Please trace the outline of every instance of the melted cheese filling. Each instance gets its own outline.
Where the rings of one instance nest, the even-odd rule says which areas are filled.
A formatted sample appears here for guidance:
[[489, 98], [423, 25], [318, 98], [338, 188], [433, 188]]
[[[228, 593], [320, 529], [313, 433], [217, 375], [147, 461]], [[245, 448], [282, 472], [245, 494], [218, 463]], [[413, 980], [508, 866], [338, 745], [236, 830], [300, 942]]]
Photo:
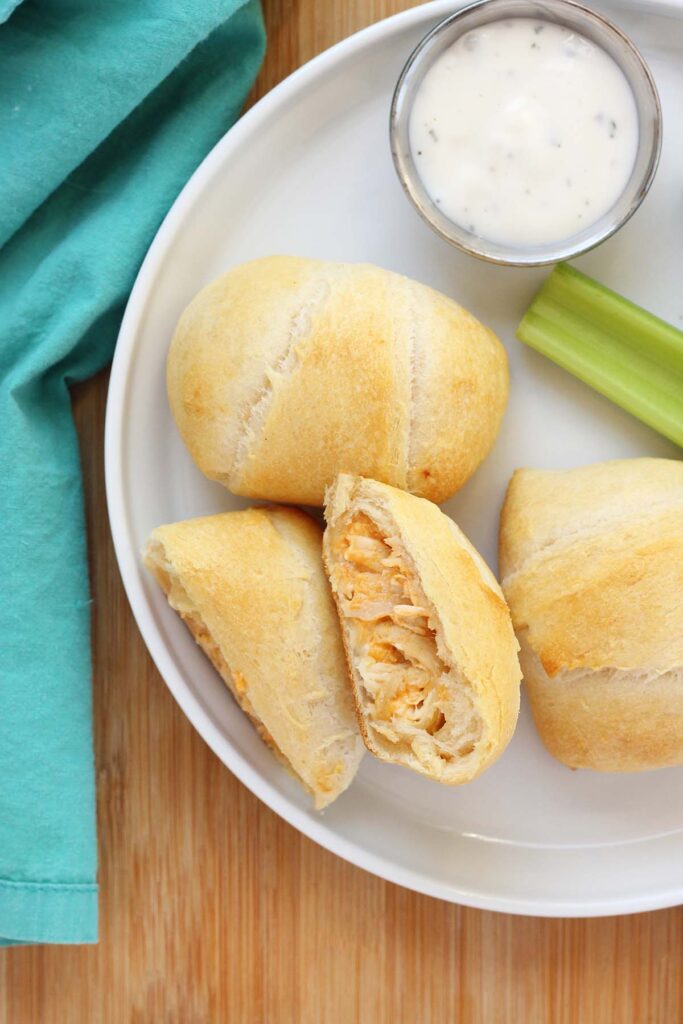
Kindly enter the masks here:
[[354, 659], [365, 693], [365, 710], [370, 730], [393, 748], [403, 747], [425, 764], [433, 767], [435, 761], [448, 762], [470, 755], [481, 733], [481, 725], [466, 686], [461, 685], [439, 655], [434, 624], [424, 596], [402, 552], [399, 538], [383, 535], [373, 521], [362, 512], [353, 517], [341, 538], [335, 580], [342, 612], [350, 628]]

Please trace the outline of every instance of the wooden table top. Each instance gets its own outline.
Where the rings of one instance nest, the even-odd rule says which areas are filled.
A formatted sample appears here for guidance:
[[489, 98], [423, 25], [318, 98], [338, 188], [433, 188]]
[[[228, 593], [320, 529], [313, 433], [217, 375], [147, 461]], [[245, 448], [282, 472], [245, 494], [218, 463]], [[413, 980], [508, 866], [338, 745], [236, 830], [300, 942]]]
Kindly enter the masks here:
[[[77, 390], [73, 403], [82, 444], [94, 601], [94, 686], [100, 853], [101, 939], [97, 947], [28, 948], [0, 951], [0, 1024], [432, 1024], [630, 1024], [683, 1022], [683, 908], [626, 917], [583, 921], [519, 918], [457, 907], [406, 891], [362, 872], [312, 844], [260, 803], [224, 768], [185, 719], [154, 668], [136, 628], [121, 585], [108, 530], [104, 489], [102, 444], [107, 378], [105, 373]], [[252, 98], [258, 98], [313, 55], [367, 24], [412, 5], [404, 0], [265, 0], [270, 46]]]

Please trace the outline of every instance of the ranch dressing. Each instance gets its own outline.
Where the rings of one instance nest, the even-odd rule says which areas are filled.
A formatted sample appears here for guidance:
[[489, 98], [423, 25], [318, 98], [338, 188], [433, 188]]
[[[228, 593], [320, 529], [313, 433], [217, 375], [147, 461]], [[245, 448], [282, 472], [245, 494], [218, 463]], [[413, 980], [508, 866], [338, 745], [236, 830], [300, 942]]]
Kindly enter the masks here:
[[561, 241], [591, 225], [609, 209], [624, 190], [634, 164], [638, 142], [638, 115], [632, 91], [621, 69], [603, 49], [564, 26], [533, 18], [510, 18], [468, 31], [438, 57], [418, 87], [410, 116], [409, 137], [414, 163], [427, 193], [449, 219], [485, 239], [513, 246], [531, 246]]

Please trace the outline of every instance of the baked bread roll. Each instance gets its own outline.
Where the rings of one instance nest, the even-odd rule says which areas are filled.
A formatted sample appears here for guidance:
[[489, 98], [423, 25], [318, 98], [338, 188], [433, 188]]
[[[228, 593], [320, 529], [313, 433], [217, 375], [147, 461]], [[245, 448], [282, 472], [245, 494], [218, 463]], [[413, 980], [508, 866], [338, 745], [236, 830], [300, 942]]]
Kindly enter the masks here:
[[249, 715], [261, 737], [313, 797], [317, 808], [324, 808], [348, 787], [356, 772], [363, 750], [355, 717], [337, 619], [322, 564], [320, 527], [299, 510], [270, 507], [227, 513], [162, 526], [152, 532], [143, 560], [225, 682], [241, 708]]
[[368, 749], [382, 760], [407, 767], [441, 783], [458, 784], [470, 781], [496, 760], [512, 737], [518, 713], [521, 674], [510, 616], [498, 584], [486, 564], [455, 524], [434, 504], [375, 481], [342, 475], [328, 492], [323, 552], [341, 621], [361, 731]]
[[371, 476], [439, 502], [454, 492], [469, 478], [494, 443], [507, 399], [508, 379], [506, 353], [494, 334], [449, 298], [409, 279], [369, 265], [352, 265], [283, 256], [258, 259], [235, 268], [202, 290], [181, 316], [168, 355], [167, 382], [170, 405], [182, 438], [201, 471], [241, 496], [321, 506], [325, 488], [341, 470]]
[[683, 462], [644, 458], [609, 462], [566, 471], [517, 470], [510, 483], [501, 517], [500, 558], [502, 581], [520, 643], [525, 683], [539, 734], [551, 754], [572, 768], [586, 767], [606, 771], [633, 771], [683, 763]]

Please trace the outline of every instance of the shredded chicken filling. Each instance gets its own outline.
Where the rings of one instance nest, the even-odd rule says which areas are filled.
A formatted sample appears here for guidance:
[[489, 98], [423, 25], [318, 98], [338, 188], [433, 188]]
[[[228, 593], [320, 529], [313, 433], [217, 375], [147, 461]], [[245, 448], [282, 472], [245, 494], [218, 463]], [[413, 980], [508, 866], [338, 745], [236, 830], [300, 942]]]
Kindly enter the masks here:
[[448, 667], [439, 656], [435, 632], [424, 596], [401, 552], [399, 538], [383, 536], [370, 517], [360, 513], [353, 518], [343, 535], [336, 579], [342, 611], [350, 623], [357, 666], [367, 697], [367, 710], [370, 727], [388, 743], [408, 746], [420, 760], [438, 757], [445, 761], [471, 753], [479, 736], [478, 718], [470, 698], [463, 688], [455, 686]]

